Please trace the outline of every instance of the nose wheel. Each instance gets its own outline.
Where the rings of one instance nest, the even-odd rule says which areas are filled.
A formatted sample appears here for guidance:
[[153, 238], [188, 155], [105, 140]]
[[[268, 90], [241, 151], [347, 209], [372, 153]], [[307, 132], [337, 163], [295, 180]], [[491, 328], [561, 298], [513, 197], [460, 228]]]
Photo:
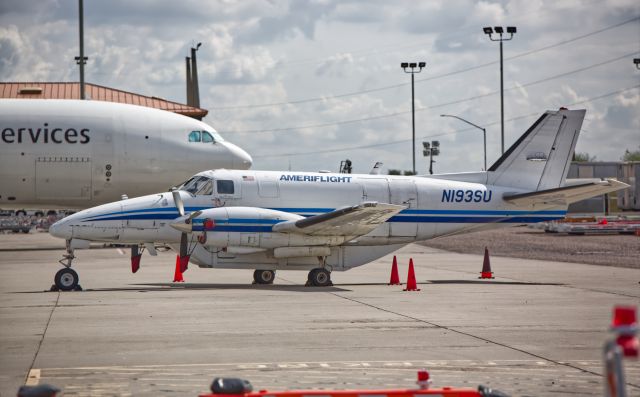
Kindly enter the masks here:
[[67, 244], [67, 252], [59, 262], [65, 267], [59, 270], [54, 277], [54, 285], [51, 286], [51, 291], [80, 291], [83, 289], [79, 284], [79, 277], [76, 271], [74, 271], [71, 267], [72, 262], [75, 257], [72, 249], [70, 246], [70, 242], [68, 239]]
[[54, 278], [55, 286], [58, 290], [67, 291], [77, 290], [81, 290], [79, 283], [79, 277], [77, 273], [73, 269], [69, 268], [64, 268], [59, 270], [56, 274]]

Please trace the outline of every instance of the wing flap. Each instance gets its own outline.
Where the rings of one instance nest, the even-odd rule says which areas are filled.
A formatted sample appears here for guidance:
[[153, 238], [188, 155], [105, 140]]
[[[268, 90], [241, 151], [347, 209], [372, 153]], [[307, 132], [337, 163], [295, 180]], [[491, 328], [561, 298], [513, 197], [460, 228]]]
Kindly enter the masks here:
[[506, 201], [519, 206], [538, 205], [566, 205], [596, 196], [617, 191], [630, 186], [614, 179], [606, 179], [604, 180], [544, 190], [525, 193], [509, 194], [505, 194], [502, 198]]
[[342, 208], [326, 213], [298, 220], [284, 222], [274, 225], [272, 230], [275, 232], [294, 233], [321, 236], [358, 236], [365, 235], [407, 207], [384, 203], [368, 202], [358, 205]]

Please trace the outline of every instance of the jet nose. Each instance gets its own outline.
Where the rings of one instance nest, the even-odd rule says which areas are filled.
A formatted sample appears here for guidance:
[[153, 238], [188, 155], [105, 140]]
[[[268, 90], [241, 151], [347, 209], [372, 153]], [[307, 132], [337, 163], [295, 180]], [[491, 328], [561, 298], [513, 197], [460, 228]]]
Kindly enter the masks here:
[[225, 142], [227, 147], [230, 152], [232, 156], [232, 162], [234, 169], [249, 169], [252, 164], [252, 157], [245, 151], [239, 147], [229, 142]]
[[69, 223], [68, 219], [62, 219], [49, 226], [49, 234], [55, 237], [66, 239], [71, 239], [72, 235], [72, 229]]

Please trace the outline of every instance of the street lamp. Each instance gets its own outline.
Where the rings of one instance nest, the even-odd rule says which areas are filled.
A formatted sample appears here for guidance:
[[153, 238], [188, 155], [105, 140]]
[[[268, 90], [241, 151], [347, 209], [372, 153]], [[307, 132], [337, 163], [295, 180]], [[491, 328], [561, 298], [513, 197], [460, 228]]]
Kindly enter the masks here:
[[[506, 28], [506, 32], [509, 34], [509, 38], [503, 36], [504, 31], [502, 26], [497, 26], [493, 28], [491, 27], [484, 27], [483, 32], [488, 35], [491, 41], [499, 41], [500, 45], [500, 86], [501, 120], [501, 153], [504, 154], [504, 99], [503, 92], [504, 94], [503, 83], [503, 41], [508, 41], [512, 39], [517, 30], [515, 26], [510, 26]], [[498, 37], [494, 38], [493, 33], [497, 33]]]
[[412, 150], [413, 170], [413, 174], [416, 175], [415, 154], [415, 116], [414, 93], [414, 73], [420, 73], [422, 69], [426, 66], [426, 62], [410, 63], [406, 62], [402, 62], [401, 65], [405, 73], [411, 73], [411, 83], [412, 105]]
[[485, 172], [487, 169], [487, 162], [486, 141], [486, 129], [464, 119], [454, 115], [442, 114], [439, 116], [444, 117], [450, 117], [455, 118], [481, 130], [482, 130], [483, 134], [484, 146], [484, 168]]
[[423, 142], [423, 146], [424, 148], [423, 152], [423, 156], [427, 157], [428, 155], [430, 158], [429, 174], [433, 174], [433, 170], [432, 167], [435, 160], [433, 160], [433, 156], [438, 156], [440, 153], [440, 143], [441, 142], [433, 140], [435, 141], [431, 141], [431, 143], [427, 142]]
[[635, 58], [634, 57], [633, 62], [638, 70], [639, 68], [640, 70], [640, 58]]

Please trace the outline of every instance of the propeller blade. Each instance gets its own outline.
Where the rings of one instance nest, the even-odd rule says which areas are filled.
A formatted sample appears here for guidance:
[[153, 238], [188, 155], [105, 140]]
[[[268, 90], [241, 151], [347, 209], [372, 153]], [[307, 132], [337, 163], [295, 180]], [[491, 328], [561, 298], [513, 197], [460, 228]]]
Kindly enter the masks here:
[[184, 206], [182, 199], [178, 190], [174, 189], [172, 191], [173, 199], [180, 216], [184, 216], [185, 215]]
[[188, 252], [188, 238], [187, 233], [183, 233], [181, 234], [180, 251], [180, 257], [184, 257], [187, 256]]
[[190, 214], [188, 218], [187, 219], [187, 223], [188, 223], [193, 219], [197, 217], [202, 214], [202, 211], [198, 210]]

